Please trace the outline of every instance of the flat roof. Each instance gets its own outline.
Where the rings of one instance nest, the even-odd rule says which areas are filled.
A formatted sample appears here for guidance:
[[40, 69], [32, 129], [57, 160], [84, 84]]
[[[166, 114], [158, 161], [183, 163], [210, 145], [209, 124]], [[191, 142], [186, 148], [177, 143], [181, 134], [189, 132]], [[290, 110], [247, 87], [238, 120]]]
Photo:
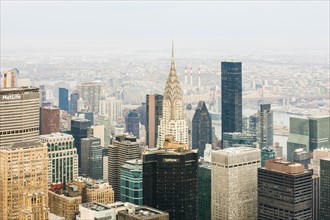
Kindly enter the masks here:
[[100, 211], [109, 210], [112, 208], [100, 203], [93, 202], [91, 203], [84, 203], [80, 205], [88, 209], [95, 211]]

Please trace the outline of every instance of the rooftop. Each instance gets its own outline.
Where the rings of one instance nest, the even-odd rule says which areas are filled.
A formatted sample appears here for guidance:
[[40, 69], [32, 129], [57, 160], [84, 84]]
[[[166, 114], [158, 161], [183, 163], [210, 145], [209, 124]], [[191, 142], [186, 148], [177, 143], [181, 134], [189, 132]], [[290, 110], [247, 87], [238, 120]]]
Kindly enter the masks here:
[[112, 208], [110, 207], [109, 207], [103, 204], [94, 202], [90, 202], [92, 203], [85, 203], [80, 205], [88, 209], [99, 212], [100, 211], [109, 210]]
[[305, 172], [304, 164], [301, 163], [291, 162], [285, 160], [280, 157], [278, 157], [273, 160], [268, 160], [265, 162], [265, 166], [264, 169], [280, 172], [284, 173], [293, 174], [300, 174]]
[[42, 139], [49, 139], [51, 140], [61, 138], [73, 138], [73, 136], [72, 135], [65, 133], [58, 132], [54, 133], [45, 135], [40, 135], [39, 138]]
[[125, 213], [126, 215], [133, 216], [146, 217], [151, 216], [164, 215], [168, 215], [168, 213], [157, 209], [146, 206], [135, 206], [126, 205], [125, 203], [126, 210], [120, 211], [121, 213]]
[[0, 89], [0, 93], [4, 92], [3, 93], [14, 91], [12, 92], [21, 91], [30, 91], [39, 90], [39, 88], [30, 86], [24, 86], [22, 87], [6, 88], [2, 88]]

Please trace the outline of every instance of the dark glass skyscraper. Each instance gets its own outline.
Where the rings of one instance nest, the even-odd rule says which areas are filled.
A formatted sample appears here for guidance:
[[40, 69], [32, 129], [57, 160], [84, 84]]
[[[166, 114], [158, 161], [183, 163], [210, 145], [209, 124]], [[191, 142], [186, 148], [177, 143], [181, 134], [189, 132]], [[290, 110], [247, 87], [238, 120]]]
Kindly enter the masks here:
[[198, 151], [199, 157], [204, 155], [205, 145], [206, 143], [212, 144], [212, 120], [204, 101], [200, 101], [193, 117], [192, 124], [192, 149], [196, 149], [200, 150]]
[[77, 113], [77, 102], [79, 99], [79, 93], [76, 91], [75, 91], [71, 93], [70, 98], [70, 111], [71, 115], [75, 115], [73, 114]]
[[272, 147], [273, 145], [273, 112], [271, 109], [271, 105], [269, 104], [262, 104], [260, 105], [260, 109], [258, 112], [258, 129], [257, 138], [261, 148], [268, 147]]
[[127, 132], [132, 134], [138, 138], [139, 138], [139, 126], [140, 118], [139, 114], [137, 110], [134, 110], [129, 112], [125, 119], [126, 126], [126, 130]]
[[204, 162], [200, 164], [198, 168], [198, 219], [203, 220], [211, 220], [211, 163]]
[[60, 109], [68, 112], [69, 110], [68, 94], [68, 89], [64, 88], [59, 88], [59, 107]]
[[221, 92], [222, 100], [221, 104], [222, 110], [221, 116], [222, 118], [222, 133], [227, 132], [242, 132], [242, 62], [221, 62]]
[[158, 127], [160, 123], [160, 118], [162, 117], [163, 101], [163, 95], [156, 94], [152, 95], [147, 94], [146, 99], [146, 144], [150, 147], [156, 147], [157, 143], [158, 133]]
[[88, 177], [98, 180], [103, 179], [103, 163], [102, 150], [101, 141], [99, 138], [91, 137], [89, 138], [82, 138], [81, 141], [81, 159], [82, 157], [81, 166], [81, 173]]
[[197, 220], [197, 180], [198, 158], [197, 150], [178, 150], [170, 149], [172, 150], [163, 149], [165, 150], [149, 151], [145, 152], [143, 156], [143, 204], [168, 212], [172, 220]]
[[329, 220], [330, 218], [330, 158], [326, 158], [328, 159], [321, 159], [320, 162], [320, 220]]
[[81, 168], [81, 139], [83, 138], [87, 138], [88, 134], [88, 128], [92, 127], [91, 126], [91, 122], [88, 120], [83, 119], [79, 118], [76, 118], [71, 120], [71, 130], [70, 134], [74, 137], [74, 145], [77, 149], [78, 157], [78, 167]]

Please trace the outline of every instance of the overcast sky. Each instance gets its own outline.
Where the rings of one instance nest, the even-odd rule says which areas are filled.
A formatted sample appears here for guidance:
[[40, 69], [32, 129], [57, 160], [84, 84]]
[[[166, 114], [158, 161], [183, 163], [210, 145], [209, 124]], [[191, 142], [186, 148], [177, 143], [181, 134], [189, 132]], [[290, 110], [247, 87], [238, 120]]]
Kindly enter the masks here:
[[25, 1], [1, 1], [1, 50], [7, 50], [24, 48], [65, 50], [69, 48], [129, 48], [153, 50], [168, 48], [173, 37], [178, 48], [198, 48], [205, 51], [210, 50], [236, 50], [241, 49], [252, 50], [293, 50], [297, 49], [307, 51], [318, 50], [329, 51], [329, 1], [299, 1], [284, 2], [267, 1], [201, 2], [167, 2], [163, 1], [149, 2], [72, 1], [68, 2], [62, 1]]

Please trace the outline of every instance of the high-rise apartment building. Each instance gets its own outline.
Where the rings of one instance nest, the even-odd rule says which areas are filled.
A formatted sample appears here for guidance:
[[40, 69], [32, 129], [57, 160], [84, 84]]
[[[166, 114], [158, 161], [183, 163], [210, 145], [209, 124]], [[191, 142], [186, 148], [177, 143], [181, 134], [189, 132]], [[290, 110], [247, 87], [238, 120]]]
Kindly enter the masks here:
[[163, 97], [162, 95], [156, 94], [152, 95], [148, 94], [146, 96], [146, 126], [145, 124], [146, 132], [146, 144], [151, 148], [152, 148], [156, 147], [157, 143], [158, 133], [158, 127], [160, 124], [160, 118], [162, 117]]
[[101, 146], [105, 147], [108, 147], [109, 143], [110, 145], [111, 135], [111, 126], [110, 117], [105, 115], [99, 115], [98, 118], [98, 122], [96, 123], [104, 126], [104, 145]]
[[330, 158], [325, 158], [320, 160], [320, 220], [325, 220], [330, 219]]
[[198, 153], [196, 149], [191, 150], [187, 150], [175, 142], [167, 145], [175, 148], [165, 148], [161, 150], [148, 150], [144, 152], [143, 157], [143, 204], [165, 211], [169, 213], [169, 219], [193, 220], [197, 220], [197, 180], [198, 158]]
[[257, 218], [257, 198], [258, 196], [257, 191], [258, 187], [257, 180], [257, 171], [260, 166], [260, 150], [248, 147], [237, 147], [232, 148], [227, 148], [223, 150], [213, 151], [212, 154], [212, 166], [211, 170], [212, 180], [211, 186], [212, 210], [211, 209], [212, 219], [224, 220], [227, 219], [236, 219], [253, 220]]
[[81, 165], [81, 139], [83, 138], [87, 138], [88, 134], [88, 130], [91, 126], [91, 122], [89, 120], [78, 118], [73, 118], [71, 121], [71, 132], [70, 132], [74, 139], [74, 145], [77, 150], [78, 156], [78, 166], [80, 169]]
[[174, 49], [172, 44], [172, 55], [170, 72], [166, 84], [163, 100], [163, 112], [162, 117], [160, 120], [160, 124], [158, 127], [158, 132], [157, 147], [162, 147], [164, 143], [167, 136], [173, 136], [175, 141], [185, 144], [188, 144], [188, 127], [184, 110], [184, 105], [182, 91], [176, 72], [174, 60]]
[[74, 146], [74, 141], [73, 136], [68, 134], [62, 133], [54, 133], [47, 135], [41, 135], [39, 138], [41, 142], [47, 145], [48, 151], [48, 184], [61, 183], [66, 183], [78, 178], [78, 157], [77, 150]]
[[21, 142], [38, 141], [39, 129], [39, 89], [32, 87], [24, 87], [20, 88], [6, 88], [0, 90], [0, 117], [1, 121], [0, 130], [0, 147], [7, 146], [11, 144]]
[[18, 78], [19, 71], [16, 67], [15, 69], [8, 70], [4, 70], [2, 73], [1, 80], [0, 88], [2, 89], [7, 88], [13, 88], [17, 87], [17, 83], [18, 81], [17, 76]]
[[112, 145], [109, 145], [108, 152], [109, 153], [108, 160], [109, 161], [108, 168], [109, 173], [108, 178], [109, 176], [109, 182], [112, 186], [114, 190], [115, 194], [115, 200], [120, 202], [120, 189], [121, 191], [120, 174], [121, 167], [127, 160], [134, 159], [140, 159], [140, 155], [139, 148], [140, 144], [135, 136], [130, 135], [126, 134], [122, 134], [114, 137], [113, 140]]
[[305, 220], [312, 219], [312, 171], [305, 169], [303, 164], [285, 161], [280, 158], [266, 161], [265, 165], [266, 166], [258, 169], [258, 219], [263, 220], [269, 219], [276, 220], [299, 219]]
[[192, 120], [192, 148], [194, 149], [198, 149], [198, 153], [200, 157], [204, 155], [205, 145], [208, 144], [212, 144], [212, 120], [204, 101], [199, 101], [199, 103], [196, 110]]
[[[0, 182], [0, 219], [4, 220], [19, 219], [28, 219], [24, 212], [30, 210], [30, 219], [34, 219], [47, 220], [49, 214], [47, 201], [48, 197], [47, 193], [48, 189], [48, 166], [47, 147], [37, 142], [18, 142], [10, 145], [2, 146], [0, 148], [0, 159], [1, 163], [0, 170], [1, 175]], [[37, 105], [36, 110], [40, 109]]]
[[222, 133], [227, 132], [242, 132], [242, 62], [221, 62], [221, 95], [222, 99], [221, 104], [222, 112], [221, 110], [222, 124]]
[[269, 104], [261, 104], [259, 109], [258, 112], [258, 126], [257, 131], [258, 129], [257, 135], [257, 139], [260, 146], [260, 148], [268, 147], [272, 147], [273, 145], [273, 112], [271, 109], [271, 105]]
[[99, 115], [102, 115], [109, 116], [111, 124], [115, 123], [119, 123], [119, 121], [122, 117], [122, 100], [119, 100], [114, 97], [106, 97], [105, 99], [100, 101], [99, 108]]
[[49, 107], [41, 107], [40, 110], [40, 133], [41, 135], [45, 135], [53, 133], [60, 132], [60, 109], [56, 107], [51, 107], [53, 106]]
[[101, 82], [99, 81], [93, 81], [95, 82], [90, 82], [82, 83], [77, 87], [80, 99], [81, 98], [87, 104], [88, 110], [93, 112], [97, 114], [99, 111], [99, 104], [101, 97]]
[[64, 111], [69, 112], [69, 104], [68, 93], [68, 89], [64, 88], [59, 88], [59, 108]]
[[121, 166], [121, 177], [120, 175], [121, 183], [121, 197], [120, 201], [125, 202], [129, 202], [138, 205], [142, 205], [143, 203], [143, 177], [142, 164], [142, 160], [138, 159], [132, 159], [134, 160], [129, 160], [124, 163], [125, 164]]
[[134, 111], [130, 111], [125, 118], [126, 130], [129, 134], [132, 134], [138, 138], [139, 138], [139, 126], [140, 118], [139, 114], [137, 110], [132, 110]]
[[103, 160], [102, 151], [103, 149], [101, 145], [101, 140], [98, 138], [92, 137], [88, 137], [90, 138], [82, 138], [81, 141], [81, 160], [82, 158], [81, 167], [81, 172], [84, 176], [98, 180], [103, 180]]
[[73, 115], [78, 112], [77, 105], [77, 103], [79, 99], [79, 93], [77, 91], [73, 91], [70, 96], [70, 111], [71, 115]]
[[100, 124], [92, 126], [91, 125], [92, 131], [92, 136], [100, 139], [101, 142], [100, 143], [102, 147], [108, 147], [108, 143], [106, 146], [104, 141], [105, 135], [105, 126]]

